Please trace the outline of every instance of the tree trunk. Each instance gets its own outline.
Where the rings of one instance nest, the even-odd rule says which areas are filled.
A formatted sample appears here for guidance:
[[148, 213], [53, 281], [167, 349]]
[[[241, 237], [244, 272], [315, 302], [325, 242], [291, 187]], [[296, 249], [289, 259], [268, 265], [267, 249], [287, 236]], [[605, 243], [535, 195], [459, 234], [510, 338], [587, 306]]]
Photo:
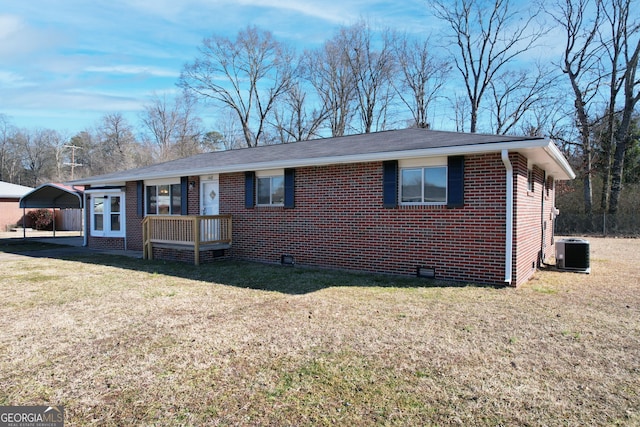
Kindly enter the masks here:
[[608, 211], [610, 197], [611, 185], [612, 150], [615, 145], [615, 139], [614, 135], [615, 129], [615, 117], [613, 110], [615, 103], [615, 98], [612, 96], [610, 103], [608, 115], [607, 132], [606, 137], [602, 143], [603, 155], [602, 175], [603, 185], [601, 196], [600, 205], [601, 211], [604, 212]]
[[250, 129], [248, 125], [244, 121], [242, 124], [243, 134], [246, 143], [249, 148], [256, 146], [257, 146], [257, 141], [254, 141], [254, 139]]
[[618, 209], [618, 204], [622, 188], [622, 180], [626, 147], [626, 142], [624, 143], [619, 143], [616, 149], [612, 172], [611, 193], [609, 208], [609, 214], [616, 214]]
[[592, 185], [591, 170], [592, 166], [590, 156], [591, 158], [590, 152], [585, 154], [585, 163], [583, 172], [584, 174], [583, 182], [584, 184], [583, 188], [584, 202], [584, 210], [590, 223], [592, 216], [593, 212], [592, 201]]
[[610, 148], [605, 147], [604, 154], [603, 153], [604, 161], [602, 175], [603, 185], [600, 202], [600, 207], [602, 212], [606, 212], [609, 206], [609, 198], [611, 190], [611, 176], [610, 172], [611, 164], [610, 156], [609, 152]]
[[590, 224], [591, 222], [593, 207], [592, 202], [593, 198], [592, 193], [592, 146], [590, 136], [590, 128], [586, 112], [582, 100], [581, 93], [576, 91], [576, 106], [578, 119], [581, 129], [581, 135], [583, 151], [584, 197], [584, 210]]
[[472, 133], [476, 133], [477, 129], [478, 112], [476, 107], [472, 104], [471, 109], [470, 131]]

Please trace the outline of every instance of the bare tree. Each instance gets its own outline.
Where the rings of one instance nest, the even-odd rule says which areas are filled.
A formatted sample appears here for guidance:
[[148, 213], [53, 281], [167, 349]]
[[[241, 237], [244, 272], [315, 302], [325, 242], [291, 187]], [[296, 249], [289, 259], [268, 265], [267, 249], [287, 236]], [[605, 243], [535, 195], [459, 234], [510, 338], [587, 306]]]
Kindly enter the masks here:
[[306, 79], [315, 90], [316, 94], [321, 101], [326, 111], [329, 127], [332, 137], [343, 136], [350, 125], [355, 112], [355, 78], [349, 64], [349, 59], [344, 48], [344, 28], [340, 34], [324, 43], [322, 47], [314, 51], [306, 52], [303, 60]]
[[178, 125], [178, 113], [175, 108], [169, 105], [165, 95], [159, 98], [156, 94], [151, 102], [144, 107], [144, 111], [141, 116], [141, 122], [148, 131], [148, 134], [159, 150], [159, 159], [164, 162], [170, 158], [170, 151], [173, 141], [175, 129]]
[[174, 133], [175, 137], [174, 157], [181, 158], [189, 156], [203, 152], [203, 139], [202, 120], [197, 114], [197, 99], [187, 93], [182, 93], [180, 97], [177, 97], [175, 102], [177, 110], [179, 114], [178, 126], [176, 128]]
[[462, 76], [470, 106], [470, 132], [477, 132], [478, 118], [483, 98], [491, 83], [512, 61], [533, 47], [542, 34], [541, 30], [534, 25], [538, 12], [532, 9], [523, 19], [523, 13], [512, 8], [514, 2], [507, 0], [434, 0], [432, 3], [436, 17], [444, 21], [449, 27], [452, 44], [457, 47], [457, 53], [454, 57], [455, 66]]
[[242, 130], [238, 124], [237, 115], [234, 111], [228, 108], [221, 108], [216, 115], [217, 119], [215, 123], [215, 127], [222, 136], [220, 140], [224, 150], [228, 150], [240, 148], [246, 146]]
[[[380, 40], [376, 40], [370, 27], [366, 22], [362, 21], [340, 31], [339, 40], [343, 43], [344, 54], [349, 63], [350, 68], [354, 78], [354, 84], [358, 113], [362, 127], [361, 131], [369, 134], [372, 130], [379, 131], [385, 128], [388, 109], [394, 93], [391, 82], [396, 62], [393, 49], [393, 38], [389, 30], [385, 31]], [[380, 48], [375, 48], [376, 41]]]
[[7, 181], [10, 179], [7, 175], [7, 171], [8, 167], [11, 161], [11, 126], [8, 118], [5, 114], [0, 114], [0, 181]]
[[25, 176], [24, 184], [35, 187], [45, 182], [55, 172], [55, 148], [54, 141], [57, 137], [56, 132], [51, 130], [30, 130], [22, 129], [15, 134], [16, 142], [22, 156], [22, 166]]
[[452, 98], [448, 98], [453, 108], [456, 128], [456, 132], [465, 132], [465, 124], [469, 122], [468, 118], [470, 117], [470, 108], [468, 103], [465, 97], [455, 94]]
[[184, 66], [178, 85], [190, 93], [211, 101], [218, 106], [226, 106], [236, 113], [243, 132], [246, 146], [251, 147], [261, 143], [268, 117], [277, 99], [285, 94], [292, 84], [294, 79], [293, 54], [288, 47], [275, 40], [270, 32], [261, 30], [255, 27], [249, 27], [239, 32], [235, 40], [216, 35], [203, 41], [198, 59]]
[[[575, 116], [573, 106], [567, 106], [566, 98], [566, 94], [560, 85], [554, 85], [545, 97], [544, 102], [537, 103], [531, 106], [527, 114], [518, 124], [519, 131], [517, 133], [530, 136], [547, 136], [559, 142], [561, 149], [566, 146], [576, 147], [575, 138], [572, 133], [575, 131], [574, 120]], [[569, 158], [571, 150], [564, 150]]]
[[156, 95], [149, 104], [145, 106], [144, 111], [141, 116], [141, 122], [148, 132], [146, 133], [159, 150], [159, 160], [164, 161], [189, 156], [201, 152], [200, 145], [200, 140], [202, 132], [200, 128], [200, 118], [195, 115], [195, 98], [185, 93], [168, 101], [166, 95], [161, 97]]
[[127, 120], [119, 113], [112, 113], [104, 116], [98, 126], [96, 133], [96, 141], [98, 145], [98, 160], [94, 161], [94, 169], [99, 173], [107, 173], [127, 169], [138, 166], [144, 163], [139, 156], [138, 145], [134, 136], [133, 129]]
[[301, 87], [300, 84], [295, 84], [280, 101], [278, 107], [274, 109], [274, 121], [273, 126], [277, 134], [280, 143], [286, 143], [307, 140], [319, 136], [319, 131], [328, 116], [328, 112], [326, 106], [322, 103], [318, 108], [310, 109], [307, 94]]
[[448, 62], [433, 55], [429, 38], [425, 40], [410, 39], [406, 35], [396, 38], [395, 55], [400, 71], [395, 88], [402, 102], [410, 110], [413, 120], [413, 126], [420, 128], [429, 128], [429, 109], [433, 101], [438, 97], [441, 90], [447, 81], [451, 67]]
[[[640, 23], [631, 16], [633, 4], [631, 0], [611, 0], [602, 8], [610, 36], [604, 38], [602, 45], [606, 49], [610, 62], [610, 104], [608, 108], [609, 116], [609, 132], [612, 137], [615, 148], [611, 173], [611, 192], [609, 204], [609, 213], [613, 214], [617, 213], [622, 187], [624, 171], [624, 163], [627, 150], [631, 145], [630, 129], [633, 115], [637, 104], [640, 99], [639, 83], [636, 77], [640, 52]], [[614, 133], [615, 114], [619, 110], [620, 119]], [[622, 88], [622, 107], [618, 108], [618, 95]], [[606, 194], [603, 198], [603, 207], [606, 206]], [[608, 179], [605, 184], [605, 191], [608, 183]]]
[[492, 101], [489, 113], [491, 118], [492, 132], [496, 134], [508, 134], [514, 132], [520, 122], [532, 111], [535, 106], [543, 104], [550, 99], [550, 92], [557, 80], [557, 76], [550, 70], [545, 67], [538, 65], [535, 71], [527, 70], [508, 70], [495, 77], [489, 84], [489, 91]]
[[548, 11], [565, 35], [564, 47], [560, 66], [563, 72], [568, 78], [573, 94], [576, 124], [579, 130], [583, 162], [582, 166], [583, 184], [584, 211], [590, 218], [593, 212], [592, 193], [593, 153], [593, 144], [591, 131], [592, 121], [589, 110], [592, 101], [596, 96], [600, 87], [602, 76], [599, 57], [601, 46], [597, 43], [598, 31], [601, 21], [601, 5], [599, 1], [592, 2], [588, 0], [562, 0], [555, 5], [555, 9]]
[[[602, 155], [603, 159], [601, 163], [603, 182], [603, 187], [600, 204], [603, 212], [606, 212], [609, 206], [609, 199], [611, 191], [611, 170], [613, 159], [613, 151], [615, 148], [615, 142], [616, 114], [615, 107], [617, 98], [623, 83], [623, 80], [619, 78], [619, 74], [620, 59], [622, 54], [623, 20], [618, 18], [621, 11], [616, 7], [618, 2], [614, 1], [614, 7], [611, 11], [607, 11], [607, 7], [603, 8], [603, 30], [600, 36], [600, 41], [603, 45], [609, 61], [611, 64], [611, 72], [609, 76], [609, 96], [608, 107], [605, 115], [606, 121], [606, 130], [601, 141]], [[607, 31], [607, 20], [610, 31]]]

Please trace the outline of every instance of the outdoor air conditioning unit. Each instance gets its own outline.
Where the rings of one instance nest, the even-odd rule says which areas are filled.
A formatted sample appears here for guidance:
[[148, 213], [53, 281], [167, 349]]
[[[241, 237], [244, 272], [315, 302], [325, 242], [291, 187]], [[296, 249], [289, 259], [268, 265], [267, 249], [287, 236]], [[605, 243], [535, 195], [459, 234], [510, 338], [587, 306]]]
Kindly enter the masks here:
[[556, 265], [558, 269], [586, 273], [590, 273], [589, 248], [589, 244], [588, 240], [571, 238], [559, 240], [555, 243], [556, 255]]

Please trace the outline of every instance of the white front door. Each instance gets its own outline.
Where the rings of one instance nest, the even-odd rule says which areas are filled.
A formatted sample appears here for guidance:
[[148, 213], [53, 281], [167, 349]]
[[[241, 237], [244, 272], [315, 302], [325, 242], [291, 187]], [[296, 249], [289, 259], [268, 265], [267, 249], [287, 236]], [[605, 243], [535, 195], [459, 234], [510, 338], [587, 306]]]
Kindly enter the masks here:
[[211, 176], [206, 179], [201, 181], [201, 198], [200, 196], [201, 204], [201, 215], [219, 215], [219, 180], [217, 175], [215, 176]]
[[[201, 180], [200, 195], [201, 215], [219, 215], [219, 180], [218, 175], [213, 175]], [[218, 240], [220, 235], [220, 219], [209, 219], [201, 221], [200, 228], [201, 240], [205, 242]]]

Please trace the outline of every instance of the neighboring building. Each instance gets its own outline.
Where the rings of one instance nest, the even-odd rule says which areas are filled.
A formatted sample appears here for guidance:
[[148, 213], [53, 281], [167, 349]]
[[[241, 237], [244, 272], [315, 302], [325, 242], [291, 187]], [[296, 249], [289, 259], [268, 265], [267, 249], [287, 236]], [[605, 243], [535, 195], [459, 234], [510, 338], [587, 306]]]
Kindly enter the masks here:
[[54, 215], [53, 230], [82, 231], [82, 222], [83, 194], [84, 188], [76, 186], [68, 186], [58, 183], [45, 183], [26, 194], [20, 199], [20, 208], [45, 209], [52, 209]]
[[34, 189], [32, 188], [0, 181], [0, 231], [8, 231], [9, 228], [14, 227], [18, 225], [22, 226], [24, 210], [19, 207], [19, 202], [21, 197]]
[[[417, 129], [406, 129], [236, 150], [208, 153], [152, 166], [78, 180], [74, 184], [86, 185], [87, 244], [92, 247], [144, 250], [148, 256], [195, 261], [223, 254], [231, 258], [275, 263], [283, 261], [312, 266], [401, 274], [419, 274], [445, 279], [483, 283], [519, 285], [529, 279], [539, 264], [553, 254], [553, 230], [555, 214], [555, 181], [573, 179], [575, 174], [553, 141], [542, 138], [469, 134]], [[202, 245], [197, 253], [180, 250], [193, 239]], [[200, 215], [226, 215], [194, 222]], [[225, 237], [228, 228], [219, 224], [232, 221], [232, 233]]]

